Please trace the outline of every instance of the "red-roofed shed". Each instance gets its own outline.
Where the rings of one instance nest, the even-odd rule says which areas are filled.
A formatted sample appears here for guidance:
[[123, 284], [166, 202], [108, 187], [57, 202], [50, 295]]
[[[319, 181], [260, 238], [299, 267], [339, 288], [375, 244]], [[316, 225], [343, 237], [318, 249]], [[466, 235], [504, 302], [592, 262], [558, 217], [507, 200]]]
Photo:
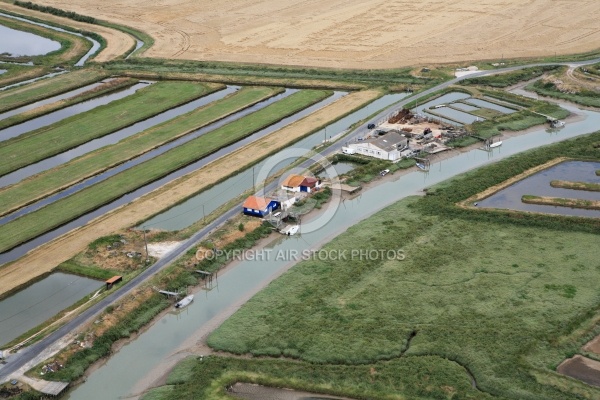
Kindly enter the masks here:
[[105, 281], [107, 290], [109, 289], [115, 284], [122, 281], [122, 276], [113, 276], [113, 277]]

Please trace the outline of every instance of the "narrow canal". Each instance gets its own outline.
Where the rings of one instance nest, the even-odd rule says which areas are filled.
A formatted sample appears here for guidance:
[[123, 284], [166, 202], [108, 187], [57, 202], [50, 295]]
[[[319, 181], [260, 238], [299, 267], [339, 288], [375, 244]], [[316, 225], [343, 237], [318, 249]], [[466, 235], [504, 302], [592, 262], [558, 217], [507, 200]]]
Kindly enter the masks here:
[[8, 118], [13, 116], [45, 105], [54, 103], [61, 100], [69, 99], [80, 94], [88, 91], [100, 86], [104, 83], [109, 82], [111, 78], [87, 85], [49, 98], [32, 103], [1, 113], [0, 114], [0, 120]]
[[503, 146], [495, 149], [490, 153], [479, 150], [473, 150], [433, 164], [427, 173], [416, 171], [386, 182], [364, 192], [359, 197], [344, 200], [344, 207], [339, 207], [330, 222], [321, 228], [298, 237], [282, 237], [267, 248], [272, 256], [258, 261], [243, 261], [218, 277], [218, 289], [197, 294], [195, 302], [181, 314], [164, 316], [135, 340], [123, 347], [104, 364], [92, 373], [85, 383], [72, 390], [66, 397], [71, 400], [89, 400], [111, 398], [115, 399], [130, 396], [141, 380], [171, 354], [179, 349], [180, 344], [194, 335], [212, 319], [244, 299], [249, 298], [278, 274], [295, 263], [295, 257], [274, 257], [278, 254], [300, 254], [304, 251], [317, 249], [348, 228], [394, 202], [416, 193], [424, 188], [443, 181], [470, 170], [524, 151], [593, 132], [600, 126], [600, 113], [590, 111], [576, 110], [568, 106], [562, 105], [584, 116], [583, 120], [569, 124], [557, 134], [549, 134], [544, 128], [519, 136], [505, 140]]
[[51, 125], [65, 119], [81, 113], [89, 111], [95, 108], [129, 96], [142, 89], [148, 86], [149, 82], [140, 82], [128, 88], [85, 101], [41, 116], [7, 128], [0, 130], [0, 142], [16, 137], [28, 132], [47, 126]]
[[18, 170], [0, 177], [0, 187], [2, 187], [19, 182], [24, 179], [47, 170], [105, 146], [114, 144], [125, 138], [134, 135], [159, 124], [220, 99], [236, 91], [238, 87], [230, 86], [230, 87], [165, 111], [147, 119], [143, 120], [104, 136], [89, 141], [79, 146], [22, 168]]
[[65, 273], [54, 273], [31, 285], [15, 294], [0, 301], [0, 346], [4, 345], [42, 323], [52, 316], [69, 307], [102, 286], [103, 282]]
[[0, 265], [15, 260], [34, 248], [77, 227], [81, 226], [95, 218], [135, 199], [179, 177], [196, 170], [221, 157], [277, 130], [333, 102], [346, 94], [345, 92], [335, 92], [332, 96], [276, 123], [226, 147], [216, 152], [170, 174], [123, 196], [116, 200], [76, 219], [56, 229], [39, 236], [34, 239], [14, 248], [9, 251], [0, 254]]
[[[67, 188], [57, 193], [0, 218], [0, 226], [10, 221], [74, 193], [108, 178], [162, 154], [169, 150], [181, 145], [251, 113], [261, 109], [294, 93], [297, 89], [288, 89], [284, 92], [269, 98], [204, 127], [128, 161]], [[82, 154], [84, 150], [92, 151], [100, 147], [95, 142], [101, 140], [102, 146], [114, 143], [122, 139], [118, 137], [123, 132], [117, 131], [117, 138], [111, 138], [103, 140], [107, 137], [100, 138], [61, 154], [24, 168], [15, 172], [30, 172], [29, 176], [51, 168], [47, 165], [55, 166], [68, 161]], [[235, 92], [239, 87], [231, 86], [226, 89], [204, 97], [195, 101], [196, 107], [191, 104], [180, 106], [185, 109], [192, 107], [193, 109], [220, 99], [226, 95]], [[124, 133], [137, 133], [136, 125], [123, 129]], [[145, 120], [140, 127], [146, 126], [149, 121]], [[28, 176], [20, 176], [19, 181]], [[164, 116], [167, 112], [154, 117]], [[178, 111], [173, 108], [172, 112]], [[1, 183], [3, 178], [0, 178]]]
[[27, 80], [22, 81], [12, 84], [1, 87], [0, 86], [0, 91], [2, 91], [15, 87], [26, 85], [30, 83], [36, 82], [36, 81], [49, 78], [63, 74], [68, 73], [68, 71], [64, 70], [59, 70], [55, 72], [54, 72], [41, 76]]
[[[253, 170], [258, 171], [266, 162], [266, 160], [259, 163], [253, 168], [247, 169], [201, 193], [141, 224], [147, 228], [154, 228], [166, 230], [179, 230], [185, 228], [209, 214], [225, 203], [237, 197], [247, 190], [252, 188]], [[366, 106], [331, 124], [296, 143], [294, 147], [310, 149], [322, 143], [325, 139], [345, 131], [353, 124], [366, 118], [374, 112], [391, 105], [407, 97], [407, 93], [385, 95]], [[288, 159], [277, 168], [273, 173], [293, 163], [294, 159]], [[273, 156], [277, 158], [281, 151]]]
[[58, 27], [46, 24], [33, 21], [23, 18], [7, 14], [0, 12], [0, 16], [13, 19], [54, 30], [60, 32], [66, 33], [80, 37], [82, 37], [92, 43], [92, 47], [90, 49], [74, 66], [83, 66], [87, 60], [99, 50], [101, 46], [99, 42], [89, 37], [76, 32], [69, 31]]

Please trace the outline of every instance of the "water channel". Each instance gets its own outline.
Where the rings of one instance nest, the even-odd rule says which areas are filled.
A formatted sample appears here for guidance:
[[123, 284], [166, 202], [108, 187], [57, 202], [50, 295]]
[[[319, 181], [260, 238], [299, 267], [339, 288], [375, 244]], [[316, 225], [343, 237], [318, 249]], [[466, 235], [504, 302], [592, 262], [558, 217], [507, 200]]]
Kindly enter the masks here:
[[[158, 215], [142, 224], [145, 228], [154, 228], [166, 230], [179, 230], [187, 227], [211, 213], [223, 204], [239, 196], [245, 191], [252, 188], [253, 170], [258, 171], [267, 161], [263, 161], [251, 168], [247, 169], [201, 193]], [[310, 149], [322, 143], [325, 139], [345, 131], [353, 124], [366, 118], [376, 111], [389, 106], [403, 99], [407, 93], [385, 95], [366, 106], [331, 124], [296, 143], [293, 147]], [[275, 173], [280, 169], [290, 165], [294, 160], [290, 158], [276, 168], [271, 172]], [[277, 157], [281, 152], [273, 156]]]
[[596, 162], [571, 161], [561, 163], [532, 175], [506, 188], [501, 190], [487, 198], [478, 202], [478, 207], [487, 208], [496, 208], [529, 211], [563, 215], [580, 216], [600, 218], [600, 210], [595, 210], [523, 203], [521, 199], [523, 195], [529, 195], [579, 199], [600, 201], [600, 192], [559, 188], [552, 187], [549, 183], [553, 180], [559, 180], [600, 184], [600, 177], [595, 174], [595, 170], [600, 170], [600, 163]]
[[46, 24], [33, 21], [23, 18], [7, 14], [0, 12], [0, 16], [17, 20], [39, 26], [54, 30], [60, 32], [66, 33], [80, 37], [84, 38], [92, 43], [92, 47], [90, 49], [74, 66], [83, 66], [88, 59], [99, 50], [101, 46], [99, 42], [89, 37], [83, 35], [79, 33], [66, 30], [61, 28]]
[[68, 99], [95, 88], [102, 85], [102, 84], [110, 81], [110, 78], [105, 80], [87, 85], [52, 97], [32, 103], [1, 113], [0, 114], [0, 120], [5, 119], [24, 112], [49, 104], [62, 100]]
[[[428, 116], [436, 120], [453, 125], [458, 125], [458, 122], [435, 115], [429, 113], [429, 108], [438, 105], [443, 105], [457, 101], [466, 99], [470, 97], [470, 95], [465, 93], [459, 92], [450, 92], [439, 97], [424, 103], [425, 104], [419, 104], [414, 108], [410, 111], [414, 114], [418, 114]], [[444, 108], [433, 109], [432, 111], [436, 113]]]
[[136, 45], [134, 49], [124, 58], [127, 59], [128, 59], [136, 53], [144, 44], [144, 42], [136, 38], [135, 41], [136, 41]]
[[69, 307], [87, 295], [100, 288], [103, 283], [99, 281], [70, 274], [60, 273], [54, 273], [11, 296], [0, 301], [0, 346], [4, 345], [47, 320], [61, 311]]
[[[181, 145], [251, 113], [261, 109], [294, 93], [297, 89], [288, 89], [282, 93], [245, 108], [231, 115], [188, 134], [180, 138], [170, 142], [110, 169], [69, 187], [32, 204], [21, 208], [15, 212], [0, 218], [0, 226], [18, 217], [31, 212], [108, 178], [162, 154], [169, 150]], [[68, 161], [82, 154], [95, 150], [100, 147], [118, 142], [125, 135], [129, 136], [153, 126], [172, 118], [174, 114], [179, 115], [218, 100], [238, 90], [238, 86], [230, 86], [225, 89], [203, 97], [187, 104], [168, 111], [107, 136], [97, 139], [58, 155], [29, 166], [14, 172], [20, 173], [19, 180], [24, 179], [26, 174], [32, 175]]]
[[452, 106], [459, 109], [463, 111], [470, 112], [479, 110], [480, 108], [464, 103], [458, 102], [456, 102], [452, 104]]
[[14, 87], [18, 87], [44, 79], [50, 78], [56, 76], [66, 73], [68, 73], [68, 71], [56, 68], [59, 69], [55, 72], [54, 72], [41, 76], [27, 80], [8, 85], [1, 87], [0, 86], [0, 91], [3, 91]]
[[65, 119], [91, 110], [95, 108], [129, 96], [133, 94], [139, 90], [148, 86], [148, 82], [139, 82], [131, 87], [82, 102], [64, 108], [26, 121], [20, 124], [14, 125], [0, 131], [0, 141], [4, 141], [21, 135], [28, 132], [47, 126], [51, 125]]
[[[542, 128], [523, 135], [504, 140], [503, 146], [487, 152], [475, 149], [439, 162], [433, 162], [429, 172], [415, 171], [388, 181], [363, 192], [359, 197], [345, 199], [343, 207], [339, 207], [330, 222], [318, 230], [297, 236], [277, 238], [267, 249], [267, 256], [260, 260], [248, 260], [240, 262], [233, 268], [218, 276], [218, 289], [197, 294], [195, 302], [181, 314], [164, 316], [136, 339], [123, 347], [106, 362], [91, 374], [85, 383], [73, 389], [66, 397], [71, 400], [90, 400], [110, 398], [120, 398], [129, 394], [138, 386], [138, 382], [164, 359], [177, 350], [181, 343], [192, 336], [213, 318], [217, 316], [243, 299], [248, 298], [271, 280], [273, 276], [298, 261], [293, 255], [319, 248], [351, 226], [373, 214], [377, 211], [420, 190], [470, 170], [524, 151], [593, 132], [600, 126], [600, 113], [590, 111], [578, 110], [576, 112], [584, 116], [583, 120], [569, 124], [557, 134], [550, 134]], [[572, 107], [562, 105], [574, 111]]]
[[2, 39], [0, 42], [0, 54], [7, 54], [12, 57], [29, 56], [35, 56], [44, 55], [60, 49], [62, 45], [58, 42], [29, 32], [17, 30], [1, 25], [0, 25], [0, 36]]
[[471, 104], [478, 107], [490, 109], [498, 111], [504, 114], [510, 114], [516, 112], [516, 111], [517, 110], [506, 107], [487, 101], [479, 99], [472, 98], [468, 98], [470, 99], [466, 100], [468, 104]]
[[[107, 135], [97, 138], [66, 151], [22, 168], [6, 175], [0, 177], [0, 187], [5, 186], [19, 182], [24, 179], [67, 162], [75, 158], [96, 150], [102, 147], [116, 143], [123, 139], [141, 132], [154, 126], [186, 113], [222, 98], [236, 91], [238, 87], [231, 86], [227, 88], [168, 110]], [[91, 179], [94, 179], [93, 183], [99, 182], [101, 174]], [[130, 164], [122, 164], [117, 172], [126, 169], [125, 166]], [[92, 182], [88, 182], [84, 187], [92, 184]]]
[[485, 119], [480, 117], [461, 111], [453, 109], [449, 107], [442, 107], [444, 108], [434, 109], [435, 113], [442, 116], [454, 121], [464, 124], [470, 124], [477, 121]]
[[125, 204], [177, 178], [194, 171], [223, 156], [279, 129], [297, 120], [338, 99], [346, 94], [345, 92], [334, 92], [333, 95], [311, 106], [245, 138], [221, 149], [185, 167], [171, 173], [166, 176], [127, 194], [110, 203], [105, 205], [90, 213], [84, 215], [62, 226], [37, 237], [6, 252], [0, 254], [0, 265], [15, 260], [34, 248], [77, 227], [81, 226], [95, 218], [106, 213], [121, 205]]

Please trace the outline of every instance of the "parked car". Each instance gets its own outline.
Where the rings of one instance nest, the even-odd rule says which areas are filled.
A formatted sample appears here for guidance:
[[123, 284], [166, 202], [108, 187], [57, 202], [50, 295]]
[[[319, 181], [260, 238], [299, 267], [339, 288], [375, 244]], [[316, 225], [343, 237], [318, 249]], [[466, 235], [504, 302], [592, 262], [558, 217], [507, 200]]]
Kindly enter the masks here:
[[375, 124], [371, 123], [369, 124], [368, 124], [367, 128], [369, 129], [373, 129], [375, 128]]
[[382, 176], [383, 176], [387, 175], [390, 171], [389, 169], [385, 169], [381, 171], [380, 174]]

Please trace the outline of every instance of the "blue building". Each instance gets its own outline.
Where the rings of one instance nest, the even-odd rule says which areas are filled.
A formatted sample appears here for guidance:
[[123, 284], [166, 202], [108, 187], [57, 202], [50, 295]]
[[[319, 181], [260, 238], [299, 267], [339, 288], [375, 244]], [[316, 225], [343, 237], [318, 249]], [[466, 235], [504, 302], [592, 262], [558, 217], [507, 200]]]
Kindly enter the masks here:
[[272, 199], [254, 196], [249, 196], [246, 200], [243, 205], [243, 213], [246, 215], [256, 216], [259, 217], [263, 217], [276, 210], [281, 208], [280, 202]]

